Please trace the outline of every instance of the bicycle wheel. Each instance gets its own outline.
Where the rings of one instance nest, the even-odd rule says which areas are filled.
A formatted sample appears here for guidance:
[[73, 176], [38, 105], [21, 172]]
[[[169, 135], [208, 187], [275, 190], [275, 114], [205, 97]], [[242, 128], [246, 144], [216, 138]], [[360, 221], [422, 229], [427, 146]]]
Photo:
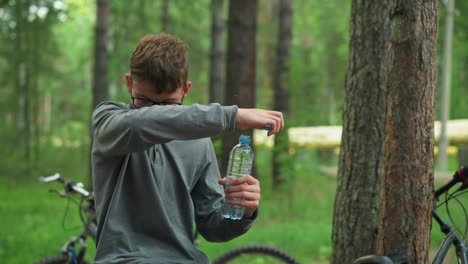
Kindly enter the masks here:
[[[36, 262], [33, 264], [70, 264], [71, 262], [70, 256], [64, 253], [54, 256], [50, 256]], [[88, 261], [84, 260], [82, 260], [82, 261], [77, 264], [90, 264]]]
[[221, 255], [214, 260], [212, 264], [221, 264], [228, 263], [232, 264], [236, 263], [243, 264], [248, 264], [252, 263], [259, 264], [274, 264], [278, 263], [279, 264], [283, 263], [292, 264], [300, 264], [300, 262], [286, 252], [280, 249], [268, 245], [256, 244], [251, 245], [241, 246], [230, 250]]

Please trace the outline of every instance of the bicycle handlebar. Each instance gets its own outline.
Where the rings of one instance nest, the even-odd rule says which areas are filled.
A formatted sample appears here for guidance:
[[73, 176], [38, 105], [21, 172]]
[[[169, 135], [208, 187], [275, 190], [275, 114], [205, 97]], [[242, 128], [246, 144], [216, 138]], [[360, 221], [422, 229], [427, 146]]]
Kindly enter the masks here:
[[80, 183], [76, 183], [72, 181], [64, 180], [58, 172], [50, 176], [44, 177], [41, 176], [39, 179], [40, 182], [45, 183], [51, 182], [54, 181], [58, 181], [64, 184], [65, 190], [66, 192], [70, 192], [71, 190], [84, 196], [85, 197], [89, 197], [91, 193], [82, 187], [84, 186]]
[[47, 183], [53, 181], [62, 179], [61, 178], [61, 177], [59, 173], [55, 173], [55, 174], [46, 177], [40, 176], [39, 179], [42, 183]]
[[465, 167], [460, 167], [454, 174], [452, 180], [435, 191], [435, 199], [436, 199], [442, 194], [446, 192], [457, 183], [461, 182], [464, 184], [460, 187], [459, 191], [468, 187], [468, 166], [463, 166]]
[[72, 185], [72, 189], [76, 192], [81, 194], [86, 197], [90, 196], [90, 192], [89, 192], [82, 187], [83, 186], [76, 185]]

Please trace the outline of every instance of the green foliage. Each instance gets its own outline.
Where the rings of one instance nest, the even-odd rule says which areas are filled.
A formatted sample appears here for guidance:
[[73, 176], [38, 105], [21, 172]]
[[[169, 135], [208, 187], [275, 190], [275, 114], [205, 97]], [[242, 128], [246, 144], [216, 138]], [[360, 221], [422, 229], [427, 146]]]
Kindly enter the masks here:
[[290, 118], [291, 126], [326, 125], [335, 125], [341, 123], [341, 114], [339, 110], [344, 100], [344, 78], [347, 66], [348, 29], [350, 13], [350, 1], [336, 0], [323, 2], [302, 0], [295, 3], [294, 8], [293, 43], [290, 63], [291, 67], [291, 84], [290, 88], [292, 105], [293, 107]]

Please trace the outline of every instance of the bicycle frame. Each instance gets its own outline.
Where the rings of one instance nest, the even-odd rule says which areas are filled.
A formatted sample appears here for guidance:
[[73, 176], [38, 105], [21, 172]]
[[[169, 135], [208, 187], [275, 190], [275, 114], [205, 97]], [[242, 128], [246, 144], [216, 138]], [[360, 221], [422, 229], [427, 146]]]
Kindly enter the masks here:
[[[88, 244], [85, 240], [89, 237], [96, 241], [97, 225], [95, 211], [93, 194], [84, 189], [81, 183], [76, 183], [72, 181], [66, 180], [60, 176], [61, 175], [57, 173], [48, 177], [41, 177], [39, 181], [46, 183], [54, 181], [58, 181], [63, 184], [64, 188], [62, 191], [55, 191], [60, 195], [58, 196], [69, 198], [72, 193], [76, 193], [80, 195], [80, 200], [81, 202], [79, 206], [80, 214], [80, 218], [82, 212], [86, 214], [86, 221], [83, 221], [83, 228], [81, 234], [77, 237], [74, 236], [69, 239], [61, 249], [61, 252], [71, 256], [71, 258], [80, 263], [84, 258]], [[80, 247], [78, 252], [76, 252], [76, 243]]]
[[69, 252], [75, 250], [75, 245], [78, 243], [80, 247], [78, 254], [77, 253], [76, 258], [80, 263], [84, 258], [88, 244], [87, 245], [86, 238], [91, 237], [94, 241], [96, 237], [97, 228], [95, 214], [93, 206], [94, 202], [92, 196], [86, 198], [90, 204], [89, 206], [80, 206], [80, 210], [87, 212], [89, 214], [85, 224], [84, 225], [82, 232], [79, 237], [71, 237], [62, 249], [63, 252]]
[[437, 211], [437, 203], [441, 195], [448, 192], [453, 186], [459, 182], [462, 182], [462, 186], [459, 190], [467, 187], [468, 177], [468, 168], [462, 167], [455, 173], [451, 181], [446, 184], [435, 191], [434, 196], [434, 201], [432, 213], [433, 217], [439, 225], [442, 231], [445, 235], [445, 237], [437, 252], [432, 264], [442, 264], [442, 260], [443, 261], [452, 245], [455, 247], [458, 260], [459, 260], [459, 264], [468, 264], [467, 256], [468, 248], [464, 245], [463, 240], [455, 231], [449, 224], [444, 221]]
[[467, 257], [468, 248], [464, 245], [463, 241], [452, 228], [452, 227], [445, 222], [439, 215], [436, 210], [433, 210], [433, 217], [438, 223], [441, 228], [441, 231], [446, 235], [435, 256], [432, 264], [442, 264], [450, 248], [454, 245], [456, 249], [456, 253], [459, 260], [459, 264], [468, 264]]
[[[445, 222], [437, 211], [437, 204], [441, 195], [446, 193], [454, 186], [458, 183], [462, 183], [462, 185], [456, 192], [468, 188], [468, 167], [461, 167], [454, 173], [452, 180], [447, 183], [434, 192], [434, 202], [432, 212], [432, 216], [439, 225], [442, 231], [445, 235], [445, 237], [434, 257], [432, 264], [442, 264], [449, 250], [454, 246], [459, 264], [468, 264], [468, 247], [464, 244], [463, 240], [448, 223]], [[403, 263], [409, 262], [404, 258], [401, 262], [400, 260], [390, 259], [386, 256], [370, 255], [358, 258], [352, 264], [364, 264]], [[407, 257], [402, 255], [398, 255], [399, 257]]]

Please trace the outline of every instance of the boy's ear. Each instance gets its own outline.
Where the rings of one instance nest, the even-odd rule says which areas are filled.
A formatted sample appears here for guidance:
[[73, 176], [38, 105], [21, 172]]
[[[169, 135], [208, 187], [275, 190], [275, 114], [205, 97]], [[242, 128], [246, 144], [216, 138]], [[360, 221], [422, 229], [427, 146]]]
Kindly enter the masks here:
[[131, 92], [132, 84], [132, 80], [130, 74], [125, 74], [125, 79], [127, 90], [130, 94]]
[[191, 87], [192, 84], [189, 80], [186, 84], [184, 91], [184, 98], [189, 94]]

